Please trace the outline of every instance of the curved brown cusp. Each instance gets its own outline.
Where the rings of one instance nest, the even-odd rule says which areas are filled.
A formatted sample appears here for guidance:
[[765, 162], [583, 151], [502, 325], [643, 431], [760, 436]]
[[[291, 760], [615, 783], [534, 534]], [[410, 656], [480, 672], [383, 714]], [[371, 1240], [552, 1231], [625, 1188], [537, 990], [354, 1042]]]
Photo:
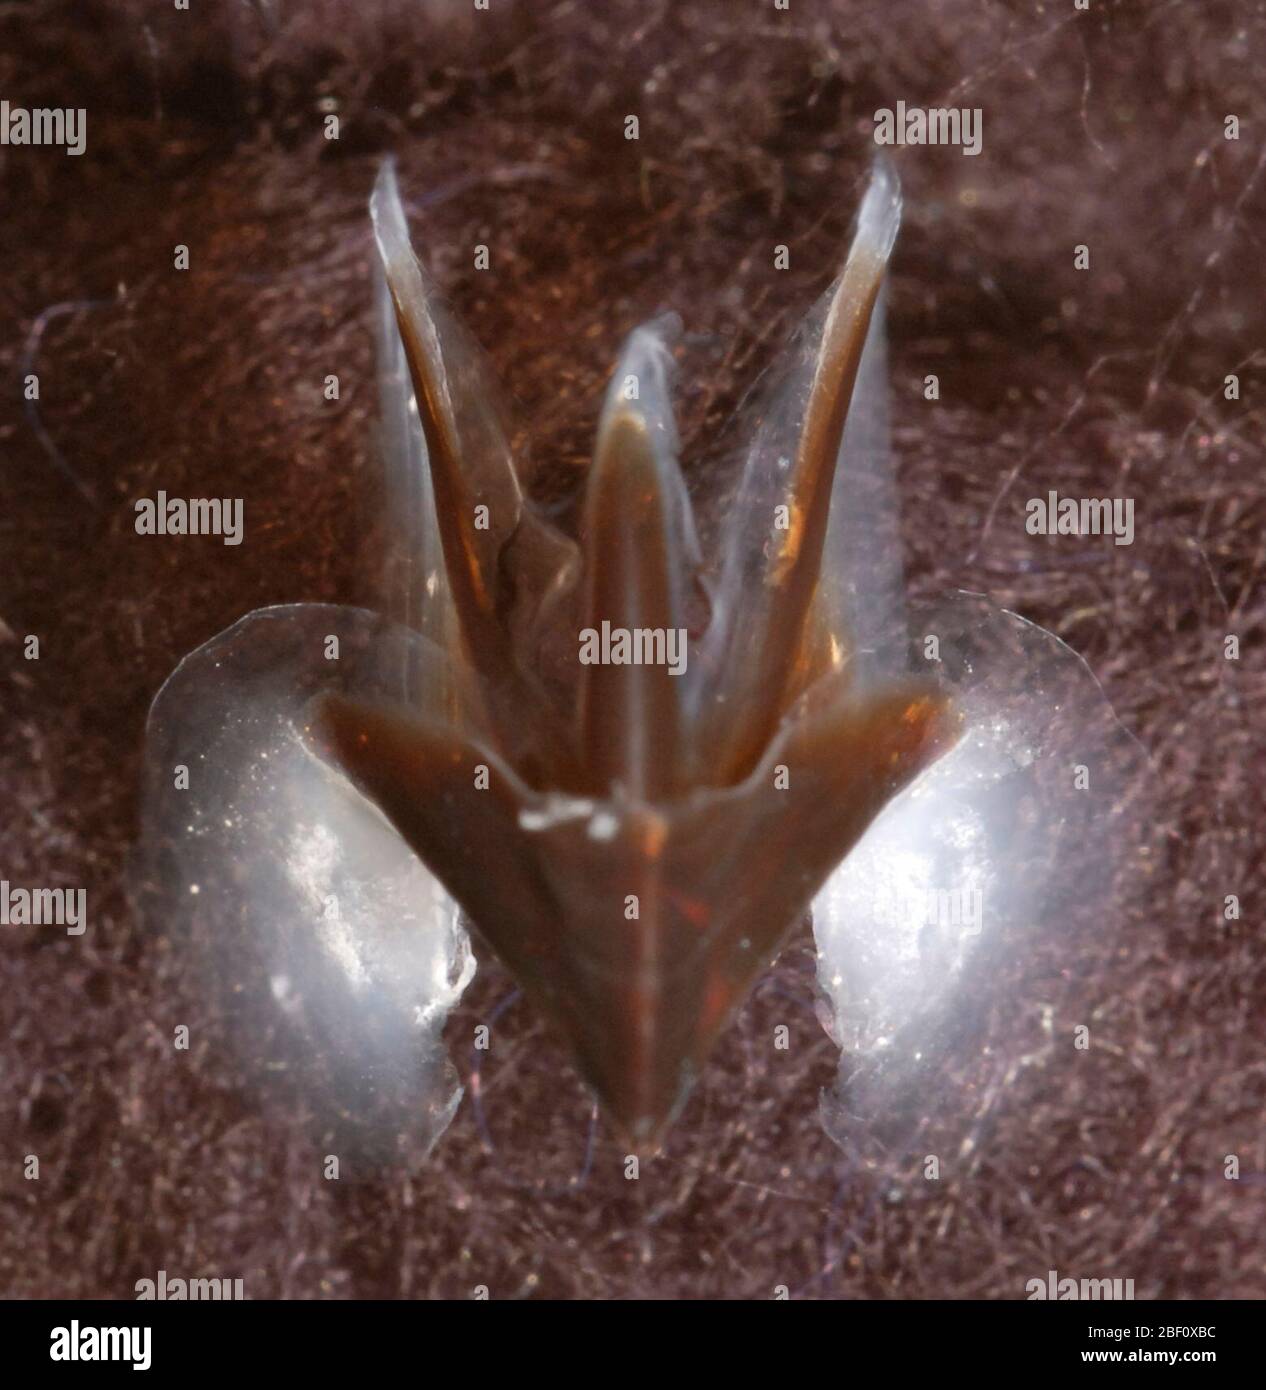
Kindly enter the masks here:
[[[943, 699], [922, 685], [866, 693], [850, 685], [847, 667], [805, 684], [818, 629], [827, 621], [837, 649], [847, 637], [817, 601], [836, 459], [871, 315], [900, 213], [895, 180], [884, 170], [871, 180], [848, 261], [831, 298], [790, 469], [774, 480], [752, 473], [721, 540], [714, 622], [678, 675], [661, 663], [576, 665], [573, 707], [559, 708], [535, 677], [525, 639], [551, 611], [588, 627], [683, 631], [686, 593], [702, 569], [668, 404], [669, 357], [662, 324], [637, 330], [626, 344], [602, 414], [584, 514], [582, 584], [574, 546], [532, 512], [485, 399], [469, 400], [470, 365], [440, 332], [388, 169], [374, 194], [375, 225], [421, 417], [451, 602], [463, 657], [475, 673], [481, 708], [456, 724], [438, 704], [392, 709], [338, 698], [325, 701], [315, 723], [326, 750], [379, 806], [471, 917], [476, 927], [570, 1039], [580, 1066], [632, 1142], [644, 1147], [660, 1133], [725, 1022], [827, 876], [885, 803], [957, 736]], [[796, 523], [783, 533], [773, 528], [772, 501], [788, 504]], [[755, 450], [747, 469], [768, 466]]]

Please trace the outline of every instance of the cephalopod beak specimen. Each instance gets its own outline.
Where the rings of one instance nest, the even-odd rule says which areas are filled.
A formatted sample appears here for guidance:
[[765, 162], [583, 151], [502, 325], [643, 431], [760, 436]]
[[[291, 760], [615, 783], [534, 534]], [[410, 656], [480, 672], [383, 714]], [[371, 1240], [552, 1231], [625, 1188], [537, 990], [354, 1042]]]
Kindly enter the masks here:
[[567, 1036], [579, 1066], [630, 1143], [651, 1147], [685, 1096], [719, 1032], [828, 875], [892, 796], [957, 738], [957, 721], [931, 687], [860, 679], [844, 593], [824, 555], [845, 418], [901, 208], [894, 175], [877, 168], [862, 203], [855, 238], [820, 329], [794, 349], [805, 354], [790, 445], [759, 426], [710, 554], [702, 554], [679, 465], [668, 394], [670, 320], [637, 329], [625, 345], [600, 418], [578, 545], [543, 519], [526, 495], [473, 356], [438, 304], [412, 251], [392, 168], [385, 166], [373, 196], [373, 222], [398, 336], [416, 400], [417, 469], [403, 486], [421, 577], [400, 599], [405, 620], [433, 641], [434, 661], [410, 675], [407, 701], [392, 706], [327, 695], [313, 712], [311, 738], [385, 814], [469, 916], [477, 932]]

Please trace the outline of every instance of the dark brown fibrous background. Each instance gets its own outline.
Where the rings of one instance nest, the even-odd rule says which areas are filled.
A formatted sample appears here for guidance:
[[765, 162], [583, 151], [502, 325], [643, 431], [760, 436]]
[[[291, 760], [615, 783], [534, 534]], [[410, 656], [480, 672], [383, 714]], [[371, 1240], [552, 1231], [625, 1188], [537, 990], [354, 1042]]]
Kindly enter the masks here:
[[[87, 154], [0, 146], [0, 458], [1, 877], [88, 889], [87, 934], [7, 927], [0, 948], [0, 1294], [125, 1297], [157, 1271], [244, 1279], [249, 1296], [307, 1297], [631, 1296], [1020, 1297], [1032, 1276], [1133, 1277], [1138, 1296], [1265, 1296], [1266, 866], [1263, 859], [1264, 407], [1266, 12], [1259, 3], [854, 3], [609, 0], [605, 3], [194, 3], [189, 12], [138, 0], [69, 0], [0, 11], [0, 94], [14, 104], [86, 107]], [[152, 695], [181, 656], [260, 604], [361, 597], [359, 501], [376, 466], [367, 197], [381, 155], [395, 152], [420, 253], [505, 382], [540, 497], [567, 519], [617, 344], [639, 320], [670, 306], [688, 329], [676, 398], [687, 467], [698, 466], [746, 387], [839, 266], [880, 106], [982, 107], [984, 152], [972, 159], [951, 147], [896, 151], [907, 211], [891, 274], [893, 422], [907, 570], [917, 593], [974, 587], [1054, 630], [1083, 654], [1154, 763], [1156, 850], [1123, 890], [1013, 962], [975, 1045], [955, 1052], [907, 1144], [836, 1148], [816, 1111], [838, 1056], [813, 1017], [812, 937], [803, 928], [726, 1034], [660, 1156], [627, 1182], [618, 1143], [601, 1122], [585, 1167], [590, 1102], [551, 1032], [524, 1002], [506, 1008], [482, 1079], [485, 1131], [469, 1098], [426, 1164], [358, 1181], [326, 1182], [304, 1115], [265, 1107], [225, 1054], [172, 1048], [173, 1027], [201, 1018], [170, 945], [131, 908], [144, 719]], [[1135, 544], [1026, 535], [1023, 502], [1047, 492], [1137, 499]], [[137, 536], [132, 503], [157, 491], [245, 499], [246, 542]], [[448, 1033], [464, 1076], [472, 1029], [511, 993], [498, 967], [485, 960]], [[1051, 1044], [1088, 1024], [1090, 1051]], [[38, 409], [21, 401], [27, 371], [40, 375]], [[768, 1046], [777, 1022], [793, 1029], [789, 1053]], [[927, 1153], [943, 1156], [940, 1181], [924, 1180]], [[491, 271], [472, 268], [477, 243], [491, 247]]]

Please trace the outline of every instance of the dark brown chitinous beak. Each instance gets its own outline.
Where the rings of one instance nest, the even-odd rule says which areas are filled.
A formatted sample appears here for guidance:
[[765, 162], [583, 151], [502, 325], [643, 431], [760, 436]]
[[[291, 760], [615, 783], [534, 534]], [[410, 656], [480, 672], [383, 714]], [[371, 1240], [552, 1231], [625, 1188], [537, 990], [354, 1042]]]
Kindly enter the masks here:
[[[900, 212], [895, 179], [880, 168], [870, 182], [853, 246], [812, 351], [791, 457], [770, 458], [754, 447], [713, 556], [700, 557], [668, 407], [666, 321], [635, 331], [624, 348], [599, 424], [579, 547], [544, 521], [525, 496], [472, 354], [438, 307], [412, 251], [392, 169], [384, 168], [372, 210], [382, 263], [425, 438], [424, 517], [441, 550], [422, 565], [425, 591], [407, 604], [409, 622], [435, 641], [435, 663], [398, 707], [328, 696], [315, 709], [311, 738], [372, 799], [461, 906], [480, 935], [566, 1035], [581, 1069], [632, 1146], [652, 1149], [703, 1065], [712, 1043], [824, 881], [889, 799], [957, 738], [957, 722], [928, 685], [867, 686], [853, 677], [846, 617], [822, 560], [836, 465], [854, 381]], [[584, 663], [582, 650], [616, 656], [600, 633], [649, 633], [641, 664]]]

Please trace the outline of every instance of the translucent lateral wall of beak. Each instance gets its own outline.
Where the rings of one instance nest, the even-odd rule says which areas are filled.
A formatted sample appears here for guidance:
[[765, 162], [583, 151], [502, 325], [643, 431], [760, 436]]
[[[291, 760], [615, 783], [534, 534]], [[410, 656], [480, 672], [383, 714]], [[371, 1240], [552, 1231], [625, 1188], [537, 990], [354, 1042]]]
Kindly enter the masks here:
[[394, 170], [389, 160], [381, 168], [371, 200], [371, 215], [385, 279], [394, 306], [399, 335], [412, 382], [432, 494], [431, 511], [439, 533], [453, 612], [470, 665], [479, 675], [488, 710], [518, 767], [554, 759], [564, 780], [574, 780], [566, 734], [559, 719], [543, 712], [530, 736], [521, 717], [525, 705], [542, 705], [537, 682], [516, 653], [516, 634], [534, 634], [534, 612], [516, 612], [516, 603], [556, 602], [579, 568], [577, 549], [534, 514], [525, 499], [495, 407], [496, 390], [477, 348], [436, 303], [412, 248]]
[[522, 496], [504, 437], [489, 407], [493, 387], [472, 354], [466, 354], [453, 326], [445, 324], [441, 340], [441, 314], [430, 293], [412, 248], [393, 166], [383, 164], [371, 200], [371, 216], [384, 273], [393, 301], [427, 448], [429, 468], [451, 590], [473, 661], [481, 669], [499, 675], [507, 662], [507, 641], [496, 620], [498, 601], [498, 554], [519, 524]]
[[[382, 503], [385, 551], [380, 557], [386, 613], [429, 639], [440, 649], [452, 653], [458, 649], [459, 631], [443, 553], [424, 435], [396, 317], [395, 307], [381, 262], [375, 268], [374, 316], [378, 370], [383, 478]], [[429, 663], [399, 673], [398, 697], [436, 716], [456, 713], [457, 694], [448, 664]], [[408, 658], [414, 649], [401, 647], [398, 654]]]
[[710, 763], [719, 777], [732, 778], [749, 769], [770, 736], [807, 653], [810, 609], [818, 589], [842, 438], [874, 306], [900, 220], [900, 196], [895, 174], [883, 163], [876, 165], [860, 210], [852, 247], [818, 332], [814, 320], [792, 349], [805, 359], [791, 373], [784, 395], [770, 403], [758, 427], [720, 545], [716, 614], [708, 642], [708, 692], [701, 701]]
[[835, 658], [848, 660], [851, 679], [859, 687], [896, 674], [904, 669], [906, 632], [899, 512], [890, 451], [889, 390], [886, 333], [886, 289], [882, 287], [874, 307], [850, 406], [831, 493], [830, 511], [813, 614], [815, 632], [826, 634]]
[[635, 330], [624, 347], [603, 409], [586, 498], [584, 544], [586, 568], [585, 628], [581, 631], [579, 701], [580, 743], [598, 793], [618, 782], [633, 796], [650, 799], [670, 794], [684, 773], [681, 740], [682, 691], [688, 668], [684, 603], [686, 581], [699, 561], [688, 500], [676, 456], [677, 441], [668, 394], [670, 356], [664, 338], [680, 328], [674, 317]]

